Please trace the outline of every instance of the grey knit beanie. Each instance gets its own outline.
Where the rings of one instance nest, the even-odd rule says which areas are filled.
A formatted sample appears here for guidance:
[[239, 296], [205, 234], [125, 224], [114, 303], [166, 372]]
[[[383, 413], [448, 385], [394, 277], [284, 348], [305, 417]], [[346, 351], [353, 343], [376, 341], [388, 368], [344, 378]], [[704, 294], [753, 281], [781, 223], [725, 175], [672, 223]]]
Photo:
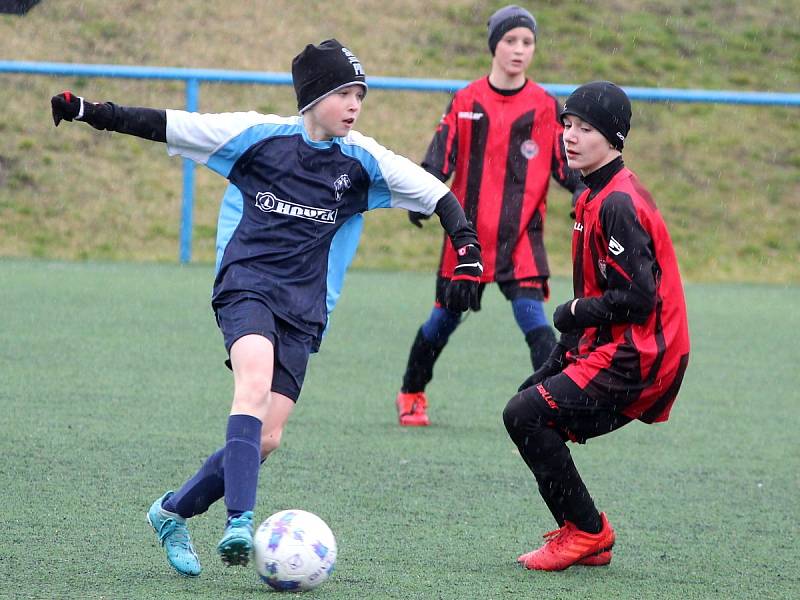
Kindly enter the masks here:
[[494, 55], [497, 44], [508, 31], [517, 27], [525, 27], [529, 29], [533, 32], [535, 39], [537, 32], [537, 25], [534, 16], [526, 10], [516, 5], [508, 5], [495, 12], [490, 18], [488, 22], [488, 43], [490, 51]]

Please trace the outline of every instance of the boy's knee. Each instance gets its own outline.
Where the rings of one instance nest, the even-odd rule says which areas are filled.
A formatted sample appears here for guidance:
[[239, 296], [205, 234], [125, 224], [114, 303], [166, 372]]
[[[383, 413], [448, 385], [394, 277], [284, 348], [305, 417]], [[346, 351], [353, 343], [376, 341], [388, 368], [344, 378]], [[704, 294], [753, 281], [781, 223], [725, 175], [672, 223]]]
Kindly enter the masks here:
[[267, 402], [270, 391], [270, 387], [266, 378], [251, 378], [237, 383], [235, 393], [235, 401], [240, 406], [246, 406], [256, 410], [263, 406]]
[[422, 333], [426, 340], [435, 346], [442, 346], [446, 344], [450, 336], [460, 324], [461, 315], [459, 314], [437, 306], [432, 311], [428, 319], [421, 327]]
[[503, 413], [503, 421], [507, 431], [512, 439], [516, 442], [521, 433], [530, 429], [532, 419], [536, 419], [532, 409], [531, 402], [525, 398], [523, 393], [521, 392], [513, 396], [507, 403]]
[[513, 396], [508, 402], [503, 412], [503, 420], [510, 437], [517, 443], [535, 438], [541, 430], [548, 428], [549, 417], [546, 413], [548, 409], [535, 386], [522, 391]]

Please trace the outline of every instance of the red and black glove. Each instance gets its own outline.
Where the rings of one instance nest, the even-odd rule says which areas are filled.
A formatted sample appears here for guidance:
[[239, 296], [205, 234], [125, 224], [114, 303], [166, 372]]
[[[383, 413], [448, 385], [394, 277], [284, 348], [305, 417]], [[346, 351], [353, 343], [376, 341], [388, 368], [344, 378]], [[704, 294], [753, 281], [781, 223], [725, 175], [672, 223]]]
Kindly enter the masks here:
[[458, 263], [454, 270], [454, 274], [447, 288], [445, 295], [445, 308], [455, 312], [463, 312], [469, 310], [480, 311], [480, 295], [479, 290], [483, 267], [480, 246], [476, 244], [468, 244], [457, 249]]
[[51, 109], [54, 123], [57, 127], [62, 120], [69, 121], [77, 120], [86, 122], [97, 129], [106, 129], [110, 126], [113, 119], [113, 110], [109, 104], [89, 102], [69, 91], [65, 91], [51, 98]]

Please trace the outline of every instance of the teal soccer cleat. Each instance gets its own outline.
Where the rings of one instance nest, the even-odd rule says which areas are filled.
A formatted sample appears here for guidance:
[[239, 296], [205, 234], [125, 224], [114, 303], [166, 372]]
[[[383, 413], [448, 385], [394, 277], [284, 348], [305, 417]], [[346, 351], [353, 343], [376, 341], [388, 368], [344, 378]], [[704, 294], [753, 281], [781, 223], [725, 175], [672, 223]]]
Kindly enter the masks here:
[[240, 565], [247, 566], [253, 546], [253, 519], [254, 515], [252, 511], [246, 511], [239, 516], [230, 519], [226, 527], [224, 535], [217, 547], [219, 553], [222, 561], [226, 566]]
[[202, 568], [191, 541], [185, 519], [177, 514], [162, 509], [162, 503], [174, 493], [169, 491], [152, 504], [146, 516], [147, 520], [153, 528], [158, 536], [160, 544], [164, 547], [168, 562], [181, 575], [187, 577], [196, 577], [200, 575]]

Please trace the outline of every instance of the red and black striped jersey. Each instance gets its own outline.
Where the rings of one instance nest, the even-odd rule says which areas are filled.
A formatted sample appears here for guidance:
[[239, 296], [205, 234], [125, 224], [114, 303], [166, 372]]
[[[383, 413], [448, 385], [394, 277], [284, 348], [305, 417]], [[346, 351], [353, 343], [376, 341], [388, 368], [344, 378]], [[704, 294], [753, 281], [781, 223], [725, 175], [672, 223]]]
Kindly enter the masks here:
[[666, 421], [688, 365], [689, 337], [685, 299], [677, 261], [667, 228], [651, 196], [632, 172], [625, 167], [620, 157], [584, 179], [589, 188], [577, 200], [572, 246], [574, 295], [579, 300], [575, 306], [576, 321], [583, 328], [578, 347], [567, 355], [569, 363], [564, 372], [591, 397], [613, 401], [624, 415], [649, 423]]
[[[550, 276], [543, 238], [547, 193], [551, 175], [563, 186], [573, 192], [580, 183], [578, 173], [568, 168], [563, 151], [563, 127], [559, 121], [557, 99], [529, 79], [521, 89], [512, 94], [504, 94], [489, 85], [488, 76], [469, 84], [455, 94], [440, 122], [422, 164], [424, 168], [444, 181], [455, 173], [451, 189], [463, 207], [466, 215], [476, 228], [484, 262], [483, 282], [507, 281]], [[444, 277], [451, 277], [457, 261], [451, 242], [445, 238], [439, 272]]]

